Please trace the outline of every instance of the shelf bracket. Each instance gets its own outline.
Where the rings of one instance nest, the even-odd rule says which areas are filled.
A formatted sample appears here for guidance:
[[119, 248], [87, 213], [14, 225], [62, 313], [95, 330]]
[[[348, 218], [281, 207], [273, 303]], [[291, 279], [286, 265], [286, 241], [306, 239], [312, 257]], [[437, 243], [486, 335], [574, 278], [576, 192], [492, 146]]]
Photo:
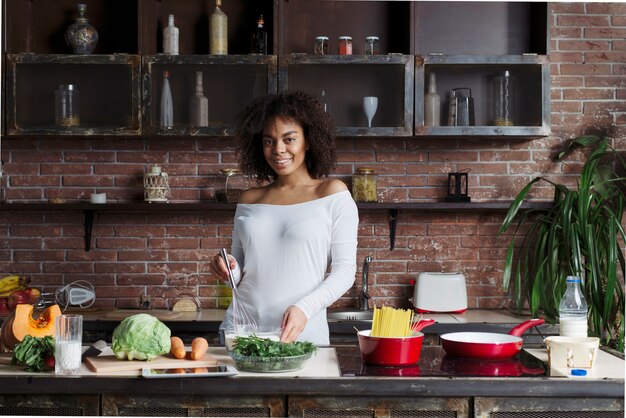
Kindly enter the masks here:
[[84, 235], [85, 243], [85, 251], [88, 252], [90, 251], [90, 247], [92, 234], [92, 229], [94, 213], [94, 210], [90, 209], [84, 210], [85, 220], [84, 226], [85, 236]]
[[389, 230], [390, 246], [390, 250], [394, 250], [395, 246], [396, 231], [397, 223], [398, 209], [390, 209], [389, 214]]

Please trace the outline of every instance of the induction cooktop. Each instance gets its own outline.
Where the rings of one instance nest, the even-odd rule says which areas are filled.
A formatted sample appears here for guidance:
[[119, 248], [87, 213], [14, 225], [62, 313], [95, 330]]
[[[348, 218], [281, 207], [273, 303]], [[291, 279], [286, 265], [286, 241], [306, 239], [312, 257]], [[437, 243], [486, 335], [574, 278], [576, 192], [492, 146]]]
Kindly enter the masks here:
[[369, 365], [362, 362], [359, 346], [335, 346], [339, 362], [342, 376], [348, 377], [355, 376], [376, 376], [439, 377], [463, 376], [482, 377], [545, 377], [547, 373], [547, 367], [542, 361], [522, 350], [516, 356], [506, 359], [493, 360], [462, 358], [448, 356], [441, 346], [423, 346], [418, 364], [410, 366], [388, 367]]

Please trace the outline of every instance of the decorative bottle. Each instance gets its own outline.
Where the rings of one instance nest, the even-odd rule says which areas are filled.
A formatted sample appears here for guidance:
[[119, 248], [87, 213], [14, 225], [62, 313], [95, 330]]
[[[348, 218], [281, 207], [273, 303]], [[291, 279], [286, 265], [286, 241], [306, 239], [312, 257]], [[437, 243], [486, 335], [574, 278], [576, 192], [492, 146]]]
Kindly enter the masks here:
[[173, 121], [173, 104], [171, 90], [169, 80], [170, 75], [168, 71], [164, 71], [163, 75], [164, 75], [161, 98], [160, 115], [160, 126], [166, 128], [172, 128], [174, 124]]
[[330, 102], [328, 96], [325, 91], [325, 90], [322, 89], [320, 93], [320, 104], [324, 112], [331, 114], [331, 107]]
[[250, 52], [253, 54], [258, 54], [267, 55], [267, 32], [264, 28], [264, 22], [263, 15], [260, 15], [257, 21], [257, 28], [252, 32], [251, 37], [251, 48]]
[[174, 15], [170, 14], [168, 17], [168, 26], [163, 29], [163, 52], [166, 54], [175, 55], [179, 55], [179, 28], [176, 27], [174, 23]]
[[513, 126], [514, 124], [513, 116], [514, 110], [513, 105], [514, 107], [514, 84], [510, 73], [507, 69], [501, 76], [495, 77], [494, 82], [494, 125], [499, 126]]
[[203, 71], [196, 71], [195, 95], [190, 98], [190, 122], [191, 126], [204, 127], [208, 126], [208, 99], [204, 96], [203, 89]]
[[210, 52], [211, 55], [228, 55], [228, 44], [227, 15], [219, 8], [222, 4], [222, 0], [215, 0], [216, 6], [210, 17], [210, 32], [209, 36]]
[[436, 91], [436, 78], [434, 73], [431, 73], [429, 77], [428, 93], [424, 96], [424, 126], [440, 126], [440, 97]]
[[559, 309], [560, 335], [570, 337], [587, 337], [587, 310], [588, 306], [581, 288], [581, 281], [579, 277], [575, 276], [568, 276], [566, 279], [567, 288], [560, 302]]
[[88, 55], [92, 53], [98, 41], [98, 31], [89, 23], [87, 18], [85, 18], [85, 14], [87, 7], [85, 4], [77, 4], [78, 17], [74, 20], [76, 21], [68, 27], [65, 33], [65, 38], [67, 43], [72, 49], [74, 54]]

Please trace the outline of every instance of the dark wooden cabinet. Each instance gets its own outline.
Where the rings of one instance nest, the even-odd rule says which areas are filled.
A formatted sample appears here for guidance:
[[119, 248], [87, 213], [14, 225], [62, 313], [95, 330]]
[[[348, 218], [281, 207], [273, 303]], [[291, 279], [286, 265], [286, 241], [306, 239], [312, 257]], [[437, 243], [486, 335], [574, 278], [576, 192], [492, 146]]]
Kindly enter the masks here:
[[[72, 56], [63, 35], [76, 16], [75, 0], [3, 0], [8, 77], [4, 77], [6, 96], [6, 132], [10, 135], [50, 134], [71, 135], [183, 135], [232, 136], [235, 116], [250, 99], [279, 91], [299, 89], [318, 97], [324, 89], [339, 136], [447, 136], [458, 137], [491, 136], [536, 137], [550, 134], [547, 2], [448, 2], [305, 0], [227, 0], [222, 7], [228, 18], [228, 56], [208, 56], [209, 18], [215, 6], [214, 1], [178, 0], [89, 1], [86, 16], [100, 34], [94, 56]], [[492, 127], [490, 79], [505, 70], [509, 70], [520, 84], [516, 97], [518, 107], [513, 126]], [[66, 69], [72, 81], [81, 84], [81, 127], [62, 129], [51, 127], [54, 84], [63, 83]], [[447, 127], [448, 92], [457, 87], [471, 87], [476, 114], [474, 127]], [[209, 100], [209, 126], [197, 129], [190, 126], [188, 102], [193, 92], [195, 70], [205, 72], [205, 94]], [[175, 106], [175, 128], [162, 130], [156, 119], [162, 82], [162, 70], [169, 69]], [[442, 111], [440, 127], [424, 127], [424, 98], [429, 74], [437, 74]], [[162, 31], [170, 14], [175, 15], [175, 24], [180, 30], [180, 56], [162, 55]], [[250, 36], [259, 15], [263, 15], [268, 33], [269, 55], [250, 55]], [[378, 108], [370, 129], [361, 104], [364, 96], [377, 96]], [[347, 35], [353, 38], [353, 56], [337, 56], [337, 37]], [[312, 55], [316, 36], [329, 36], [329, 56]], [[380, 38], [380, 55], [365, 55], [365, 37], [373, 35]]]

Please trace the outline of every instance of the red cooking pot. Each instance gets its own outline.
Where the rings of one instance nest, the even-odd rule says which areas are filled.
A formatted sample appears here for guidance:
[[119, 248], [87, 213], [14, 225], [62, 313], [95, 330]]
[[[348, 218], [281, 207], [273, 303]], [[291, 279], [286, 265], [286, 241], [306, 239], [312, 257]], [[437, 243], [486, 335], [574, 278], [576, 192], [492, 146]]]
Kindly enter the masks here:
[[362, 359], [364, 363], [382, 366], [401, 366], [415, 364], [419, 361], [424, 334], [418, 331], [425, 327], [434, 324], [434, 319], [420, 321], [413, 326], [413, 335], [406, 337], [374, 337], [370, 336], [371, 330], [363, 330], [358, 332], [358, 338]]
[[479, 358], [493, 359], [498, 358], [507, 358], [516, 355], [522, 348], [523, 340], [520, 336], [528, 329], [545, 323], [543, 319], [531, 319], [520, 324], [515, 327], [507, 334], [479, 332], [457, 332], [444, 334], [440, 336], [441, 342], [444, 349], [448, 354], [458, 357]]

